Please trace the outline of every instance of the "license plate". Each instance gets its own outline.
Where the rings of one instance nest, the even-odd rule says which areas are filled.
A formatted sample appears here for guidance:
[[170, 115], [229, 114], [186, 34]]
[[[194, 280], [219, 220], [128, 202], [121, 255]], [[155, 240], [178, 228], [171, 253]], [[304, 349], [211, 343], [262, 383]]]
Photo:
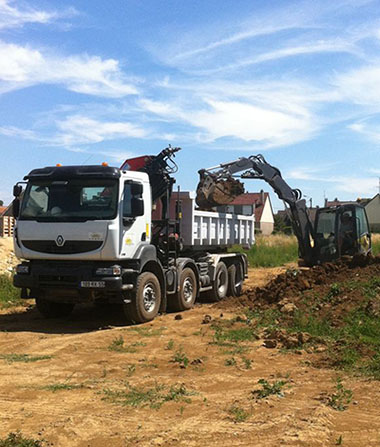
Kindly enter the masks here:
[[86, 288], [104, 288], [105, 286], [105, 281], [81, 281], [81, 287]]

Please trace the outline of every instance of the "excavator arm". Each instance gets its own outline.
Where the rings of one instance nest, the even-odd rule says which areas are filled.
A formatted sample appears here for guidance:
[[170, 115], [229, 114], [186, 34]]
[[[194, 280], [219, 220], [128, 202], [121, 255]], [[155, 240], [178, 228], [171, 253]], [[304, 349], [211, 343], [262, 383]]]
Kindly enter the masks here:
[[298, 241], [300, 257], [308, 264], [314, 264], [314, 250], [311, 241], [314, 240], [314, 231], [307, 212], [306, 201], [302, 198], [302, 194], [300, 190], [291, 188], [282, 177], [281, 172], [275, 167], [269, 164], [262, 155], [253, 155], [255, 156], [245, 157], [213, 167], [199, 171], [200, 179], [197, 189], [197, 204], [202, 208], [209, 209], [215, 206], [224, 205], [232, 202], [236, 197], [244, 192], [244, 188], [241, 182], [236, 178], [236, 174], [241, 173], [238, 177], [242, 179], [260, 179], [266, 181], [273, 189], [279, 198], [288, 205], [292, 219], [293, 229]]

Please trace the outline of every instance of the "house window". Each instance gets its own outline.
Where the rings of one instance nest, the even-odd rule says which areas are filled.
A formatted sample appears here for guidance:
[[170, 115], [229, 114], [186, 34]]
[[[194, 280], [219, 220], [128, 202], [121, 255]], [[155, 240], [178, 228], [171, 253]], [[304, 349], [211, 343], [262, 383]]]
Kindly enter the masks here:
[[243, 205], [242, 208], [242, 214], [247, 216], [251, 216], [253, 213], [253, 206], [251, 205]]

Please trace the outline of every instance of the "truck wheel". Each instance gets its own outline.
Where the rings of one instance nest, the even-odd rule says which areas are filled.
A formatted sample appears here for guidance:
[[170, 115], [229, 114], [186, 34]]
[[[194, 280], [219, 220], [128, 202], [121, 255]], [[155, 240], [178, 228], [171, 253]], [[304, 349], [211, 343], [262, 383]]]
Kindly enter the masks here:
[[191, 268], [188, 267], [183, 269], [180, 276], [179, 285], [179, 291], [171, 300], [171, 308], [175, 311], [180, 311], [187, 310], [193, 307], [195, 301], [197, 296], [197, 290], [198, 288], [195, 273]]
[[213, 286], [213, 288], [210, 292], [208, 296], [213, 301], [220, 301], [227, 296], [228, 288], [228, 273], [227, 268], [224, 262], [219, 262], [216, 268], [215, 279]]
[[232, 297], [238, 297], [242, 295], [243, 278], [242, 267], [241, 263], [237, 263], [239, 264], [233, 264], [229, 266], [228, 271], [229, 284], [228, 285], [228, 295]]
[[131, 297], [131, 303], [125, 304], [124, 309], [127, 319], [132, 323], [136, 324], [143, 323], [153, 320], [157, 315], [159, 311], [161, 302], [161, 289], [159, 281], [153, 273], [149, 272], [145, 272], [140, 274], [137, 280], [135, 295]]
[[36, 306], [39, 312], [46, 318], [53, 318], [66, 317], [71, 314], [74, 307], [74, 303], [67, 303], [55, 302], [51, 301], [41, 298], [36, 298]]

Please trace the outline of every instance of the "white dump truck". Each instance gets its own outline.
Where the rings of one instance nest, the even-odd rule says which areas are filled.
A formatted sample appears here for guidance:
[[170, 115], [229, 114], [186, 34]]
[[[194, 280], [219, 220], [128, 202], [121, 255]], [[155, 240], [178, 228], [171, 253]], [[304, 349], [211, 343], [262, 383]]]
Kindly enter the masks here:
[[15, 254], [24, 261], [17, 266], [13, 284], [21, 289], [21, 298], [35, 298], [38, 310], [47, 318], [67, 316], [77, 303], [98, 301], [123, 304], [127, 321], [140, 323], [152, 320], [158, 313], [171, 309], [177, 311], [190, 309], [201, 293], [206, 292], [211, 300], [220, 300], [229, 295], [240, 295], [247, 272], [247, 260], [244, 254], [227, 252], [228, 247], [236, 243], [248, 247], [254, 243], [254, 216], [242, 216], [197, 210], [192, 193], [173, 192], [174, 179], [171, 175], [175, 152], [180, 149], [169, 147], [156, 156], [140, 157], [128, 160], [119, 169], [105, 164], [97, 166], [55, 166], [33, 170], [15, 185], [13, 208], [17, 222], [14, 234]]

